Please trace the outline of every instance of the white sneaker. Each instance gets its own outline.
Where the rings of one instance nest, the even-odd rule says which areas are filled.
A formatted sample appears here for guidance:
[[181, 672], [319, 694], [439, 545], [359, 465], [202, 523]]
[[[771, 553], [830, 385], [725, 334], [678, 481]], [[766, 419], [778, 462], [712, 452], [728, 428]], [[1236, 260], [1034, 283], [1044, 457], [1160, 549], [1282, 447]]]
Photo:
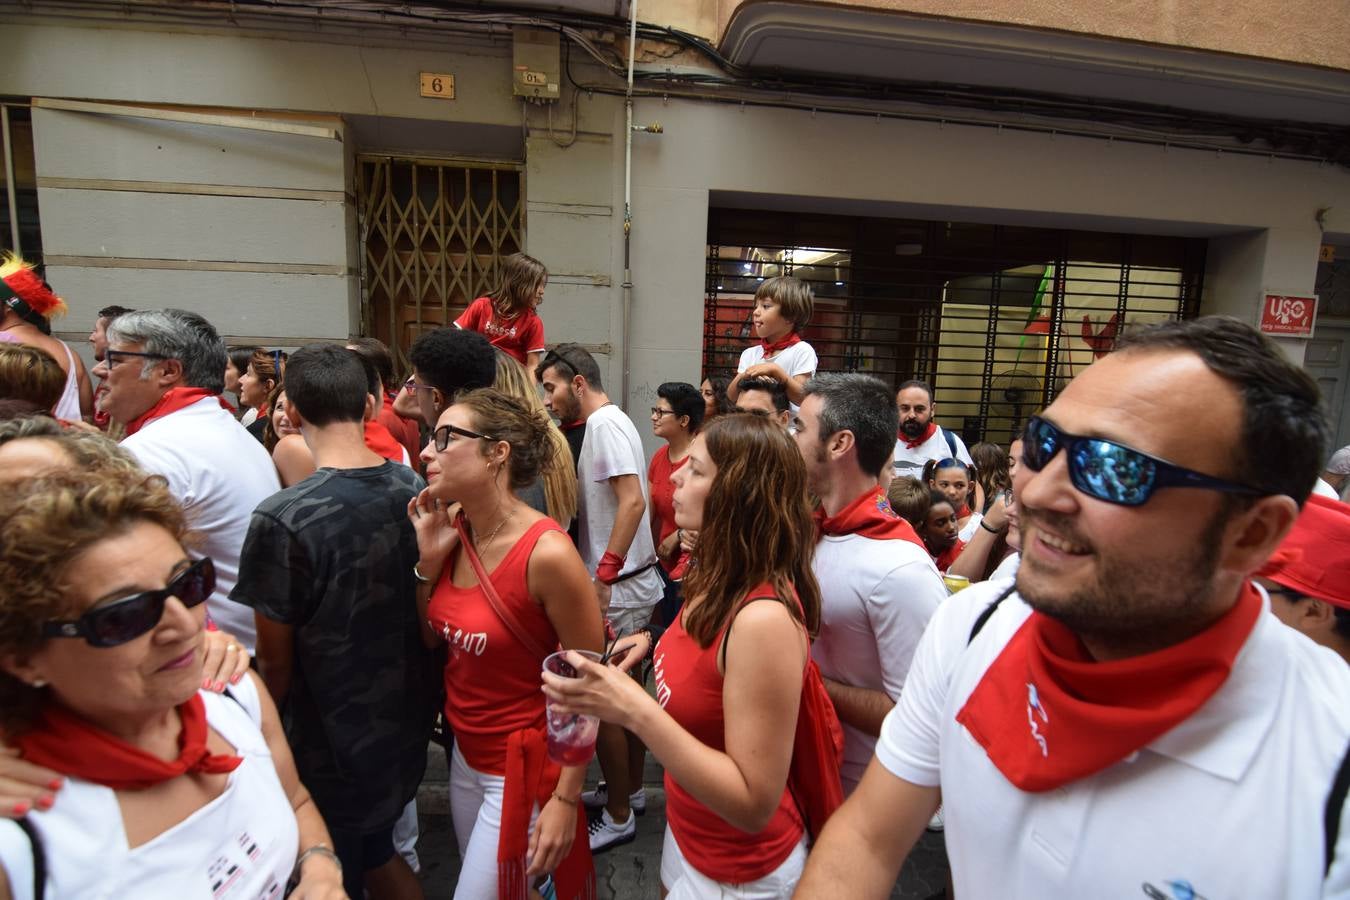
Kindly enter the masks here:
[[624, 823], [616, 824], [606, 809], [602, 810], [600, 815], [589, 822], [588, 827], [590, 848], [593, 854], [601, 852], [634, 841], [636, 836], [636, 826], [635, 817], [632, 813]]
[[932, 832], [944, 832], [944, 826], [943, 809], [940, 805], [926, 826], [926, 830]]
[[[591, 810], [595, 810], [605, 807], [608, 802], [608, 787], [606, 782], [600, 780], [595, 790], [585, 791], [580, 795], [583, 806]], [[645, 788], [640, 788], [629, 796], [630, 810], [640, 816], [645, 813], [647, 800]]]

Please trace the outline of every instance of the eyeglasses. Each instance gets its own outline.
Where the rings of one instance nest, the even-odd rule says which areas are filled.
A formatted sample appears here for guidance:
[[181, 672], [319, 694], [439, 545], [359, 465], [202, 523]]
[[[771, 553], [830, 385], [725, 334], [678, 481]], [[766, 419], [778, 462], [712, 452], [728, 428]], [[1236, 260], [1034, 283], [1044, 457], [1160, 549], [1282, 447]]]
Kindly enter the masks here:
[[472, 439], [480, 439], [492, 441], [496, 439], [489, 436], [448, 424], [439, 427], [434, 430], [432, 435], [435, 448], [437, 452], [445, 452], [451, 441], [451, 435]]
[[107, 349], [105, 352], [105, 360], [109, 369], [116, 367], [119, 357], [134, 357], [163, 360], [170, 358], [162, 354]]
[[426, 390], [430, 390], [434, 389], [433, 386], [418, 384], [413, 378], [409, 378], [404, 382], [402, 386], [404, 390], [415, 393], [418, 389]]
[[1146, 503], [1157, 489], [1169, 487], [1199, 488], [1228, 493], [1258, 496], [1268, 493], [1246, 485], [1221, 479], [1183, 468], [1113, 441], [1072, 435], [1061, 431], [1045, 419], [1033, 416], [1028, 422], [1024, 436], [1022, 462], [1033, 471], [1041, 471], [1063, 447], [1066, 451], [1069, 476], [1074, 487], [1084, 494], [1109, 503], [1125, 506], [1138, 506]]
[[651, 416], [659, 420], [663, 418], [666, 415], [670, 415], [675, 414], [673, 410], [654, 407], [650, 409]]
[[164, 589], [141, 592], [91, 609], [73, 621], [53, 621], [42, 624], [43, 637], [72, 638], [82, 637], [90, 646], [106, 648], [126, 643], [153, 629], [162, 618], [166, 601], [170, 597], [177, 597], [185, 607], [192, 608], [204, 602], [216, 588], [215, 566], [210, 558], [202, 558], [189, 566], [172, 579]]

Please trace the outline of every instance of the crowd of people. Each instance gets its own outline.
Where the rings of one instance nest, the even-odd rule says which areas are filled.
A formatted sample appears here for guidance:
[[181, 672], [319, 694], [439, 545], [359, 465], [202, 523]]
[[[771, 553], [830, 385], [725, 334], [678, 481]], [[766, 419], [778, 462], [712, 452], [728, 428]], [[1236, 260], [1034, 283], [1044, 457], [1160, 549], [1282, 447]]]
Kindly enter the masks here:
[[[94, 381], [49, 324], [65, 303], [18, 259], [0, 268], [0, 816], [0, 897], [420, 898], [416, 796], [432, 740], [446, 747], [461, 900], [596, 897], [593, 856], [633, 841], [649, 800], [642, 776], [648, 754], [664, 769], [663, 897], [885, 897], [923, 829], [945, 830], [953, 892], [963, 898], [1076, 895], [1350, 897], [1350, 703], [1350, 466], [1350, 447], [1332, 454], [1317, 385], [1250, 326], [1216, 317], [1137, 328], [1024, 424], [1008, 445], [972, 443], [938, 424], [932, 384], [823, 371], [804, 333], [814, 308], [810, 286], [788, 275], [761, 282], [752, 313], [756, 339], [732, 373], [658, 386], [648, 420], [659, 449], [648, 458], [633, 418], [608, 398], [598, 361], [577, 343], [546, 343], [539, 315], [549, 273], [520, 253], [503, 261], [499, 285], [454, 322], [415, 339], [401, 379], [388, 348], [370, 336], [294, 348], [228, 347], [207, 317], [178, 309], [102, 308], [91, 336]], [[587, 764], [550, 758], [546, 715], [598, 718], [598, 783], [587, 786]], [[569, 672], [540, 669], [560, 652]]]

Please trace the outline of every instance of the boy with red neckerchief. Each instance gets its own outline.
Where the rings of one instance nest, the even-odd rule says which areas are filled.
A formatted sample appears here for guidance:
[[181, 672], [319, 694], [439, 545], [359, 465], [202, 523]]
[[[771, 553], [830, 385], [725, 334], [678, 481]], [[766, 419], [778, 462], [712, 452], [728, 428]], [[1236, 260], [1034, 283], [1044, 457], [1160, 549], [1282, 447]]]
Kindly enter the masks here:
[[1350, 830], [1341, 827], [1350, 762], [1350, 670], [1338, 659], [1280, 624], [1249, 579], [1279, 545], [1315, 481], [1328, 434], [1316, 383], [1253, 328], [1235, 320], [1213, 317], [1140, 328], [1116, 351], [1085, 369], [1025, 431], [1018, 501], [1023, 557], [1015, 584], [975, 585], [942, 603], [921, 642], [899, 703], [884, 723], [875, 758], [849, 801], [836, 813], [815, 847], [796, 897], [884, 898], [930, 814], [942, 802], [955, 893], [966, 900], [1018, 896], [1151, 896], [1337, 898], [1350, 892]]
[[809, 322], [813, 309], [813, 293], [806, 283], [792, 276], [779, 276], [765, 280], [759, 285], [754, 298], [753, 323], [758, 342], [744, 350], [739, 361], [737, 375], [727, 387], [727, 398], [733, 405], [736, 401], [742, 379], [766, 377], [782, 383], [786, 389], [793, 414], [802, 401], [806, 383], [816, 371], [818, 360], [814, 348], [802, 339], [801, 332]]
[[892, 511], [878, 483], [878, 474], [888, 463], [896, 426], [895, 401], [887, 384], [867, 375], [829, 373], [812, 378], [793, 424], [794, 437], [806, 464], [809, 490], [821, 500], [815, 516], [820, 533], [812, 566], [822, 594], [821, 630], [811, 649], [844, 730], [845, 743], [840, 775], [846, 795], [854, 789], [871, 757], [884, 718], [899, 697], [915, 650], [927, 622], [948, 593], [912, 526]]

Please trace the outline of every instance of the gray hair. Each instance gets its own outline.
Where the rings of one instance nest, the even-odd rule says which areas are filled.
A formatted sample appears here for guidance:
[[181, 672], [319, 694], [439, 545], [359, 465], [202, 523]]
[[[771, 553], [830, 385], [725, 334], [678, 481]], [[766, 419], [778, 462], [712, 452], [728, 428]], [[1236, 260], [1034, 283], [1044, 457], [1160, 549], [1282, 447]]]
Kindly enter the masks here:
[[860, 466], [867, 475], [879, 475], [892, 456], [899, 424], [896, 399], [889, 386], [879, 379], [869, 375], [853, 373], [821, 373], [810, 379], [805, 386], [805, 396], [819, 396], [822, 402], [819, 417], [819, 438], [823, 441], [833, 434], [847, 430], [853, 434]]
[[[108, 342], [140, 343], [145, 353], [179, 361], [183, 368], [185, 385], [204, 389], [218, 394], [224, 391], [224, 372], [228, 359], [225, 344], [214, 327], [198, 313], [176, 309], [128, 312], [115, 318], [108, 327]], [[147, 378], [156, 360], [144, 359], [141, 378]]]

